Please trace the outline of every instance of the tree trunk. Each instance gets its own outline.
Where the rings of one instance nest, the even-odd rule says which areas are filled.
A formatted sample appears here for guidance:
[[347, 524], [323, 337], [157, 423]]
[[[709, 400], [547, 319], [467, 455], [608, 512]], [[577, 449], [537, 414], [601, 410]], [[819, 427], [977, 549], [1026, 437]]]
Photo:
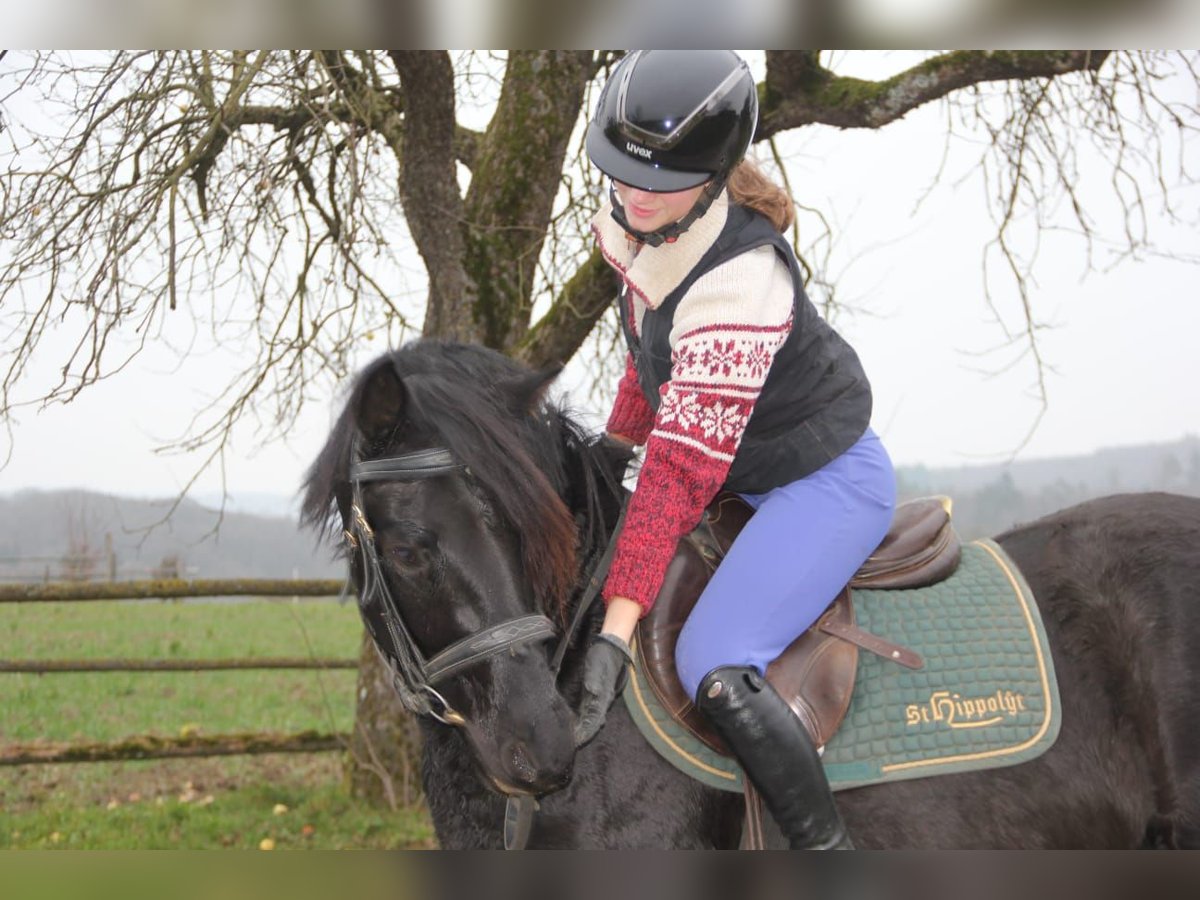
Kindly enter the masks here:
[[[423, 336], [480, 342], [512, 354], [528, 328], [536, 266], [560, 181], [564, 158], [591, 71], [591, 52], [521, 51], [510, 56], [496, 115], [476, 142], [471, 186], [465, 199], [459, 195], [453, 146], [456, 138], [453, 71], [448, 54], [392, 50], [391, 57], [405, 87], [405, 122], [400, 184], [406, 218], [431, 278]], [[417, 724], [396, 699], [388, 673], [367, 639], [364, 643], [356, 699], [356, 723], [348, 771], [354, 795], [395, 807], [416, 798], [420, 740]], [[542, 354], [569, 356], [569, 350], [553, 340], [552, 329], [542, 329], [537, 350]], [[577, 301], [587, 298], [588, 316], [596, 305], [582, 283], [574, 286]], [[585, 282], [596, 281], [593, 265]]]
[[420, 733], [416, 719], [404, 709], [391, 685], [390, 674], [380, 659], [369, 636], [364, 632], [360, 653], [360, 663], [356, 691], [356, 715], [345, 769], [352, 795], [392, 809], [412, 805], [423, 798], [420, 780]]

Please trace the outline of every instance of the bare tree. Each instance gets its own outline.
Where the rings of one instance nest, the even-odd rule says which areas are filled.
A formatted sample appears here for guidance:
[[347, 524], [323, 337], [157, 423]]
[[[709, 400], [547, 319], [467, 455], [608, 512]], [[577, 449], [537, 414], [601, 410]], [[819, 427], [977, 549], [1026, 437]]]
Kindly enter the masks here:
[[[390, 344], [416, 333], [483, 342], [536, 365], [566, 361], [595, 330], [599, 346], [612, 341], [611, 277], [586, 238], [586, 222], [599, 206], [604, 188], [581, 154], [582, 118], [615, 53], [524, 51], [505, 54], [392, 51], [153, 51], [85, 55], [12, 54], [0, 59], [0, 120], [8, 166], [0, 176], [0, 415], [8, 423], [23, 404], [65, 403], [101, 379], [115, 376], [151, 342], [165, 340], [175, 319], [186, 316], [206, 339], [245, 346], [244, 362], [177, 444], [221, 461], [234, 427], [249, 415], [267, 424], [262, 441], [286, 430], [310, 395], [346, 378], [357, 347], [381, 337]], [[1042, 373], [1035, 311], [1027, 287], [1037, 254], [1012, 240], [1017, 220], [1049, 218], [1066, 204], [1086, 244], [1095, 232], [1090, 206], [1099, 187], [1081, 185], [1076, 142], [1087, 138], [1101, 147], [1110, 163], [1108, 190], [1125, 215], [1124, 253], [1146, 251], [1148, 196], [1191, 176], [1180, 159], [1166, 158], [1172, 135], [1197, 128], [1195, 55], [1098, 51], [966, 51], [937, 54], [882, 81], [839, 76], [825, 51], [767, 52], [759, 142], [814, 125], [878, 129], [929, 103], [945, 104], [948, 131], [983, 135], [979, 173], [995, 208], [996, 234], [983, 259], [1009, 274], [1008, 286], [989, 278], [990, 303], [1007, 293], [1020, 305], [1022, 326], [1007, 333]], [[365, 652], [355, 755], [382, 796], [399, 796], [391, 779], [409, 771], [408, 761], [368, 738], [398, 714]], [[51, 336], [71, 336], [54, 383], [25, 393], [31, 366]], [[822, 262], [820, 226], [800, 250], [820, 301], [835, 302]], [[395, 249], [411, 238], [425, 269], [414, 278]]]
[[68, 546], [60, 561], [62, 578], [67, 581], [91, 581], [99, 570], [100, 556], [92, 536], [88, 520], [88, 511], [84, 500], [76, 510], [74, 503], [67, 511], [67, 524]]

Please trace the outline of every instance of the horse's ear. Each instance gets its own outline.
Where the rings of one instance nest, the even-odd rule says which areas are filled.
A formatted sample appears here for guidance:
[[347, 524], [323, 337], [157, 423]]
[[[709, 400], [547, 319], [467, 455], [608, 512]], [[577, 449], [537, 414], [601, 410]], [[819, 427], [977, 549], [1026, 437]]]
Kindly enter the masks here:
[[515, 414], [523, 415], [534, 411], [543, 400], [547, 390], [563, 369], [563, 365], [555, 364], [538, 371], [513, 377], [501, 385], [508, 399], [510, 407]]
[[391, 364], [380, 366], [366, 378], [359, 396], [356, 411], [356, 423], [360, 433], [370, 444], [386, 440], [398, 425], [406, 404], [404, 384]]

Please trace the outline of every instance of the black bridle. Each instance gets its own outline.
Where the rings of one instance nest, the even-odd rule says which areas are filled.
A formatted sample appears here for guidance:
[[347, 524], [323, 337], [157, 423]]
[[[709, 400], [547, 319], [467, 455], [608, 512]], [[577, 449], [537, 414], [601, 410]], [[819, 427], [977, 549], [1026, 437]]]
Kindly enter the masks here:
[[[366, 517], [361, 485], [377, 481], [412, 482], [460, 472], [470, 476], [470, 470], [446, 448], [434, 448], [381, 459], [359, 461], [356, 441], [350, 473], [352, 489], [351, 524], [343, 533], [351, 549], [362, 553], [362, 581], [359, 592], [359, 608], [378, 652], [390, 669], [394, 687], [406, 709], [416, 714], [429, 715], [450, 726], [465, 726], [466, 718], [451, 706], [434, 686], [481, 660], [521, 644], [549, 640], [558, 632], [551, 620], [542, 614], [523, 615], [485, 628], [459, 640], [427, 659], [417, 646], [386, 583], [375, 540], [375, 534]], [[617, 528], [603, 553], [595, 552], [588, 566], [588, 585], [552, 659], [552, 671], [557, 675], [569, 643], [599, 591], [611, 559]]]

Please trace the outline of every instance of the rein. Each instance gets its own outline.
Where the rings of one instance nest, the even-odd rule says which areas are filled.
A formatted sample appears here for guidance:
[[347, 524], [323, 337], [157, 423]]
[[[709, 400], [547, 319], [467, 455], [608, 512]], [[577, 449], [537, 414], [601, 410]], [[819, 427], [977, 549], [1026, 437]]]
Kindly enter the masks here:
[[598, 550], [594, 553], [585, 569], [587, 576], [587, 585], [577, 605], [570, 624], [561, 639], [551, 664], [552, 672], [558, 677], [568, 647], [582, 623], [588, 611], [598, 597], [607, 575], [614, 554], [618, 536], [624, 521], [627, 503], [623, 501], [618, 519], [610, 537], [602, 551]]

